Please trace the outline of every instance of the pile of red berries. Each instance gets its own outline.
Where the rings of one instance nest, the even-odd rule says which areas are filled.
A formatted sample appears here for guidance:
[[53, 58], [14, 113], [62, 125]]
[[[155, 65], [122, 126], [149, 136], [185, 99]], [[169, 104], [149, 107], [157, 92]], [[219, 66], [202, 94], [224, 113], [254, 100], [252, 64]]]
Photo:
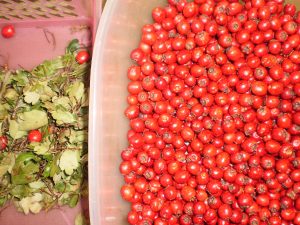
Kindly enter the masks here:
[[121, 190], [122, 197], [131, 203], [131, 210], [128, 214], [128, 223], [142, 225], [193, 224], [228, 224], [275, 225], [300, 224], [300, 50], [300, 14], [294, 5], [284, 4], [284, 0], [193, 0], [168, 0], [169, 6], [155, 8], [152, 12], [154, 23], [143, 26], [141, 40], [137, 48], [130, 55], [135, 64], [128, 69], [128, 107], [124, 113], [130, 121], [130, 129], [128, 133], [129, 146], [121, 152], [122, 161], [120, 171], [124, 177], [125, 183]]

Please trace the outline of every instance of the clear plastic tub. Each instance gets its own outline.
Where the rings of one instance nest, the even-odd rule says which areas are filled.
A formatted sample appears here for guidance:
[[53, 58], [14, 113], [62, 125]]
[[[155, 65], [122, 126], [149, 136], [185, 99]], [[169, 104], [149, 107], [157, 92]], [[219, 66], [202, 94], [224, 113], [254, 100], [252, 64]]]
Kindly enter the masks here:
[[[77, 38], [83, 45], [92, 47], [93, 42], [101, 12], [103, 0], [2, 0], [0, 3], [0, 31], [4, 25], [10, 24], [15, 27], [16, 32], [14, 37], [5, 40], [0, 33], [0, 67], [7, 66], [11, 69], [16, 69], [20, 68], [31, 69], [45, 60], [64, 54], [66, 47], [71, 40]], [[44, 211], [36, 215], [30, 214], [26, 216], [22, 213], [17, 212], [13, 205], [7, 205], [0, 209], [0, 225], [74, 225], [75, 218], [80, 212], [88, 216], [88, 199], [82, 199], [75, 208], [63, 207], [58, 207], [46, 212]]]
[[158, 5], [166, 5], [167, 0], [111, 0], [107, 2], [101, 18], [94, 47], [92, 67], [90, 102], [90, 107], [89, 124], [89, 187], [90, 217], [92, 225], [119, 225], [126, 224], [129, 205], [121, 199], [119, 190], [123, 181], [118, 169], [120, 161], [120, 151], [127, 146], [126, 133], [128, 129], [128, 122], [125, 118], [123, 113], [126, 107], [127, 85], [127, 69], [132, 63], [129, 58], [130, 51], [137, 46], [139, 40], [140, 30], [143, 24], [151, 22], [151, 9]]
[[[128, 129], [128, 122], [125, 118], [123, 113], [126, 107], [127, 85], [128, 80], [126, 75], [127, 69], [132, 63], [129, 58], [130, 51], [137, 47], [140, 37], [142, 25], [148, 23], [152, 22], [151, 15], [151, 11], [155, 6], [167, 4], [167, 0], [109, 0], [105, 6], [97, 33], [93, 56], [90, 101], [90, 107], [94, 110], [90, 110], [89, 135], [89, 169], [90, 217], [92, 225], [118, 225], [127, 224], [126, 217], [130, 205], [121, 199], [120, 194], [120, 188], [123, 181], [122, 177], [119, 173], [120, 154], [121, 150], [127, 146], [126, 133]], [[300, 6], [299, 0], [289, 1]]]

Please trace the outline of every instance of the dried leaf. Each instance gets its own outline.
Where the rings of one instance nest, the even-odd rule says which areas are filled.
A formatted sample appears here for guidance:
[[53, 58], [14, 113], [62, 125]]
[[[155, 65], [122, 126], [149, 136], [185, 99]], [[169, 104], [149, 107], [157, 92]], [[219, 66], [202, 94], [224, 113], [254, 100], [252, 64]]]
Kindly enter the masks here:
[[55, 122], [59, 125], [66, 124], [71, 124], [75, 122], [76, 120], [76, 119], [75, 115], [67, 111], [59, 110], [51, 112], [53, 119], [57, 121]]
[[40, 99], [40, 95], [38, 93], [34, 92], [25, 92], [24, 95], [24, 100], [26, 103], [34, 105], [34, 104], [38, 103], [39, 99]]
[[20, 130], [20, 126], [18, 122], [14, 120], [10, 120], [9, 125], [9, 132], [10, 136], [14, 139], [18, 139], [26, 135], [28, 133], [25, 131]]
[[61, 170], [65, 171], [67, 175], [71, 175], [75, 169], [77, 169], [79, 165], [80, 157], [80, 153], [79, 151], [75, 151], [67, 150], [63, 152], [59, 161], [59, 166]]
[[31, 111], [25, 112], [19, 115], [18, 121], [19, 125], [18, 127], [20, 131], [28, 131], [40, 128], [48, 124], [48, 117], [46, 112], [41, 110], [33, 110]]

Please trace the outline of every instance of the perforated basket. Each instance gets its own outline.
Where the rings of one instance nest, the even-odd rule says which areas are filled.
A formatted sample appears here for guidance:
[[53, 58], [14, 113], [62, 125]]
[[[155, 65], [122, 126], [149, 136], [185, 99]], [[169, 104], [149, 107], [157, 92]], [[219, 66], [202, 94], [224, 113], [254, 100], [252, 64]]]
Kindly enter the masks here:
[[[100, 16], [102, 5], [102, 0], [0, 0], [0, 30], [4, 25], [12, 24], [15, 28], [16, 32], [14, 38], [4, 39], [0, 33], [0, 66], [6, 65], [11, 69], [23, 68], [30, 69], [47, 59], [50, 59], [63, 54], [68, 43], [73, 39], [77, 38], [85, 46], [92, 47], [94, 37]], [[74, 208], [64, 207], [58, 207], [46, 212], [42, 212], [36, 215], [25, 215], [16, 211], [14, 205], [7, 205], [0, 209], [0, 225], [74, 225], [75, 217], [80, 213], [88, 214], [88, 203], [87, 199], [82, 199], [80, 203]]]
[[102, 0], [0, 0], [0, 29], [7, 24], [11, 24], [15, 26], [16, 34], [13, 38], [7, 39], [0, 37], [0, 66], [6, 64], [11, 68], [16, 68], [21, 67], [26, 68], [30, 68], [44, 60], [62, 54], [68, 42], [77, 37], [83, 45], [91, 46], [93, 40], [100, 14], [102, 4]]

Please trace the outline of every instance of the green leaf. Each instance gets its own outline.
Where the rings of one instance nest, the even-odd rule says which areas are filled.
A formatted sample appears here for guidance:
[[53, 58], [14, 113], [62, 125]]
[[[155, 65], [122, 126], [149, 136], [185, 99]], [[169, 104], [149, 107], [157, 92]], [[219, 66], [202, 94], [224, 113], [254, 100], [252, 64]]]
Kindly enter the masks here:
[[[27, 214], [39, 212], [43, 209], [48, 210], [56, 206], [66, 205], [73, 208], [79, 203], [82, 192], [87, 193], [87, 151], [88, 93], [87, 80], [90, 70], [90, 63], [78, 64], [75, 58], [77, 52], [81, 47], [78, 40], [72, 40], [68, 46], [65, 54], [54, 59], [45, 61], [30, 71], [22, 70], [17, 71], [0, 69], [0, 81], [2, 85], [0, 108], [0, 135], [8, 136], [8, 146], [7, 151], [0, 151], [0, 207], [11, 200], [20, 212]], [[43, 135], [42, 142], [31, 143], [27, 141], [28, 131], [38, 129]], [[77, 225], [86, 225], [86, 218], [78, 216], [75, 221]]]
[[52, 162], [48, 162], [44, 169], [43, 173], [43, 177], [46, 178], [50, 176], [50, 174]]
[[53, 96], [52, 101], [56, 107], [56, 109], [59, 105], [60, 106], [64, 109], [67, 110], [71, 110], [71, 102], [69, 98], [65, 96], [61, 97], [54, 97]]
[[39, 164], [31, 161], [27, 163], [23, 166], [22, 171], [22, 173], [27, 174], [33, 174], [39, 172]]
[[81, 213], [80, 213], [76, 215], [75, 221], [75, 225], [88, 225], [87, 221], [83, 214]]
[[31, 152], [24, 152], [22, 153], [21, 153], [17, 156], [16, 161], [15, 165], [16, 164], [17, 165], [24, 164], [32, 160], [38, 162], [40, 160], [36, 155]]
[[39, 163], [38, 163], [40, 160], [37, 156], [30, 152], [25, 152], [20, 154], [19, 154], [17, 158], [14, 166], [11, 173], [12, 177], [12, 183], [15, 184], [27, 184], [33, 182], [36, 178], [36, 177], [35, 173], [39, 172]]
[[34, 146], [33, 151], [38, 155], [43, 155], [48, 154], [49, 149], [50, 145], [50, 143], [48, 142], [43, 142], [41, 143], [31, 143], [34, 145], [33, 148]]
[[75, 122], [76, 120], [76, 116], [71, 113], [67, 111], [60, 110], [56, 110], [56, 111], [51, 112], [53, 119], [55, 119], [57, 124], [59, 125], [66, 124], [70, 124]]
[[26, 112], [25, 112], [19, 115], [19, 120], [18, 118], [19, 126], [19, 130], [24, 131], [28, 131], [32, 130], [37, 129], [44, 126], [48, 124], [48, 117], [46, 112], [39, 110], [34, 110]]
[[70, 85], [68, 89], [67, 88], [67, 93], [71, 100], [74, 106], [75, 105], [81, 102], [82, 97], [83, 99], [84, 93], [84, 86], [83, 82], [77, 81]]
[[58, 192], [63, 193], [66, 189], [66, 184], [63, 182], [59, 182], [55, 184], [55, 188]]
[[80, 164], [79, 165], [80, 157], [80, 151], [65, 150], [62, 154], [59, 161], [59, 166], [61, 170], [66, 171], [64, 172], [68, 175], [72, 175], [73, 171], [78, 168]]
[[56, 155], [53, 160], [51, 164], [50, 173], [50, 177], [54, 177], [55, 174], [59, 173], [60, 169], [58, 165], [59, 159], [60, 156], [58, 155]]
[[7, 200], [7, 195], [5, 196], [1, 196], [0, 199], [0, 207], [2, 207], [6, 204]]
[[49, 162], [53, 160], [54, 156], [55, 155], [49, 154], [45, 154], [47, 155], [44, 155], [41, 157]]
[[69, 206], [72, 208], [74, 208], [77, 204], [79, 199], [79, 195], [74, 195], [70, 198], [69, 202]]
[[12, 120], [9, 123], [9, 132], [10, 136], [14, 139], [18, 139], [26, 135], [27, 135], [27, 132], [26, 131], [22, 131], [21, 132], [19, 123], [16, 122], [18, 121]]
[[19, 185], [27, 184], [34, 181], [36, 178], [36, 176], [31, 174], [19, 174], [21, 175], [16, 175], [12, 176], [12, 184]]
[[8, 111], [6, 106], [8, 105], [0, 104], [0, 120], [4, 120], [7, 115], [8, 117]]
[[32, 70], [32, 74], [37, 77], [48, 77], [54, 75], [57, 70], [63, 68], [64, 68], [63, 61], [62, 63], [61, 57], [59, 57], [55, 59], [50, 61], [49, 60], [45, 61], [41, 64]]
[[8, 88], [5, 93], [4, 98], [5, 96], [6, 100], [16, 101], [17, 100], [19, 96], [16, 90], [12, 88]]
[[41, 101], [45, 102], [46, 101], [50, 101], [51, 99], [52, 98], [57, 95], [56, 94], [45, 82], [43, 85], [43, 87], [39, 92]]
[[0, 177], [1, 177], [8, 172], [11, 173], [13, 166], [14, 168], [15, 162], [15, 157], [13, 153], [5, 153], [3, 158], [2, 159], [0, 163]]
[[84, 130], [76, 131], [72, 129], [71, 128], [71, 132], [69, 136], [69, 142], [73, 144], [79, 144], [77, 143], [87, 142], [88, 140], [88, 134], [87, 130]]
[[22, 198], [29, 195], [30, 191], [30, 190], [27, 185], [17, 185], [11, 190], [11, 193], [14, 197], [18, 198]]
[[32, 92], [28, 91], [30, 92], [25, 92], [24, 95], [24, 100], [26, 103], [34, 105], [35, 104], [39, 101], [40, 97], [40, 95], [39, 94], [35, 92]]
[[69, 44], [66, 49], [66, 53], [68, 54], [72, 54], [80, 48], [79, 41], [78, 39], [73, 39]]
[[29, 183], [29, 187], [33, 189], [40, 189], [44, 187], [45, 187], [45, 185], [43, 181], [39, 180]]
[[21, 86], [22, 87], [28, 85], [29, 81], [28, 76], [30, 76], [30, 73], [27, 71], [21, 70], [17, 70], [15, 75], [13, 77], [12, 75], [12, 80], [16, 82], [17, 86]]
[[31, 212], [35, 214], [39, 213], [42, 209], [43, 206], [41, 202], [43, 199], [44, 198], [42, 194], [40, 193], [35, 193], [33, 196], [24, 198], [19, 201], [18, 204], [20, 208], [25, 214], [29, 214], [29, 212]]
[[51, 89], [48, 85], [48, 81], [45, 81], [35, 80], [32, 85], [27, 85], [29, 86], [24, 87], [23, 92], [27, 101], [25, 102], [30, 103], [32, 102], [31, 98], [34, 101], [37, 101], [37, 99], [43, 101], [43, 102], [51, 100], [52, 97], [56, 96], [57, 93]]

